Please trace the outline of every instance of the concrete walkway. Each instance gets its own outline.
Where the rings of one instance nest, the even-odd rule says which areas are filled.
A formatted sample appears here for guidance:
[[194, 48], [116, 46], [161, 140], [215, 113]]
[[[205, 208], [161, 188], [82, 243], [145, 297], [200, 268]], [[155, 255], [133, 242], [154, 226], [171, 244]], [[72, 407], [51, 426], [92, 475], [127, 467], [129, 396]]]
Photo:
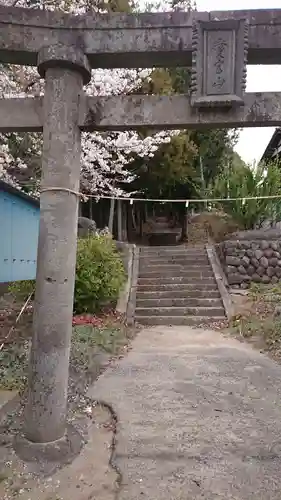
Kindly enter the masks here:
[[123, 359], [104, 373], [89, 392], [94, 399], [102, 399], [112, 405], [118, 416], [117, 438], [115, 454], [115, 461], [122, 474], [122, 481], [117, 500], [221, 500], [281, 500], [281, 367], [245, 344], [224, 337], [218, 332], [198, 330], [187, 327], [158, 327], [143, 330], [134, 341], [132, 351]]

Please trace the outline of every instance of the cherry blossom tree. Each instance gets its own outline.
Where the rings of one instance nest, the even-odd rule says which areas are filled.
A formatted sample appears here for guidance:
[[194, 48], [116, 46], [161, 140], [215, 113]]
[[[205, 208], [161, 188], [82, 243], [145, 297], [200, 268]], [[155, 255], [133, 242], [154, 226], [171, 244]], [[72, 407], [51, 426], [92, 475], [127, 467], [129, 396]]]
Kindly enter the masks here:
[[[125, 194], [121, 188], [122, 184], [131, 182], [134, 177], [127, 167], [137, 157], [145, 158], [153, 156], [161, 144], [168, 142], [176, 131], [161, 131], [143, 138], [135, 131], [102, 133], [98, 132], [82, 134], [81, 191], [89, 195], [118, 195]], [[37, 196], [40, 190], [40, 159], [42, 147], [42, 134], [29, 133], [26, 140], [27, 134], [17, 134], [0, 134], [0, 177], [12, 184], [18, 186], [27, 186]], [[99, 69], [93, 71], [91, 82], [84, 88], [87, 94], [97, 96], [105, 96], [127, 94], [134, 92], [141, 87], [144, 81], [150, 78], [151, 70], [117, 69], [113, 70]], [[39, 77], [36, 68], [11, 65], [1, 65], [0, 70], [0, 97], [18, 96], [22, 97], [44, 95], [44, 81]], [[16, 5], [22, 7], [36, 8], [66, 11], [78, 16], [90, 10], [101, 12], [110, 10], [106, 1], [96, 2], [93, 7], [91, 0], [1, 0], [2, 5]], [[34, 165], [35, 170], [30, 168], [30, 162]]]

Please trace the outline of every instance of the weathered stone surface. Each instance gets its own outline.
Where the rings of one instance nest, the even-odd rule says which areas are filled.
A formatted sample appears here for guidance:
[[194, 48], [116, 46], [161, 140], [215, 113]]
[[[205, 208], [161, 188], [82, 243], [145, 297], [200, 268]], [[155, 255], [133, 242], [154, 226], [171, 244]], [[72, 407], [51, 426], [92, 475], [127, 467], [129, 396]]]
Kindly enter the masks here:
[[251, 265], [249, 265], [247, 269], [248, 276], [249, 274], [250, 276], [255, 273], [255, 267]]
[[280, 278], [281, 276], [281, 268], [280, 267], [276, 267], [275, 269], [275, 273], [278, 278]]
[[261, 266], [260, 266], [256, 269], [256, 273], [260, 276], [263, 276], [265, 272], [265, 269]]
[[271, 281], [273, 284], [277, 284], [278, 282], [279, 281], [277, 276], [273, 276], [271, 279]]
[[235, 266], [231, 266], [229, 265], [227, 266], [226, 266], [225, 270], [226, 274], [228, 274], [235, 273], [237, 269]]
[[266, 271], [267, 275], [270, 277], [274, 276], [275, 274], [275, 268], [270, 266], [269, 266]]
[[255, 257], [251, 259], [251, 264], [256, 268], [260, 267], [259, 266], [259, 262], [258, 259], [256, 259]]
[[[237, 127], [253, 123], [261, 125], [271, 123], [275, 124], [280, 118], [280, 114], [278, 104], [281, 100], [281, 94], [273, 93], [257, 94], [246, 94], [246, 105], [237, 110], [235, 120], [232, 113], [228, 115], [222, 112], [209, 109], [207, 114], [199, 111], [195, 113], [191, 108], [189, 95], [178, 95], [164, 96], [150, 95], [145, 96], [137, 95], [122, 95], [106, 97], [86, 97], [80, 101], [79, 120], [79, 126], [84, 131], [90, 131], [101, 130], [105, 131], [116, 130], [141, 130], [149, 128], [207, 129], [220, 126]], [[1, 118], [0, 131], [5, 132], [42, 131], [43, 126], [42, 115], [42, 98], [15, 99], [0, 99], [0, 114]], [[281, 233], [272, 236], [272, 238], [281, 238]], [[258, 239], [264, 239], [264, 236], [256, 237]], [[253, 109], [255, 109], [255, 115], [253, 119]], [[21, 113], [22, 108], [26, 111]]]
[[264, 256], [262, 256], [260, 260], [260, 265], [265, 268], [269, 267], [268, 266], [268, 259]]
[[[27, 64], [36, 66], [37, 50], [41, 47], [43, 42], [47, 45], [54, 43], [69, 41], [75, 45], [83, 47], [93, 67], [117, 67], [124, 68], [135, 67], [137, 58], [138, 67], [169, 66], [192, 66], [192, 23], [197, 20], [224, 19], [228, 18], [247, 19], [250, 25], [249, 40], [248, 64], [279, 64], [280, 60], [281, 45], [278, 21], [279, 11], [273, 9], [265, 11], [254, 10], [248, 11], [212, 12], [181, 12], [130, 14], [94, 15], [90, 12], [84, 16], [78, 16], [45, 10], [34, 9], [27, 15], [24, 9], [9, 7], [1, 7], [0, 14], [1, 46], [1, 54], [7, 49], [11, 52], [9, 62], [16, 64]], [[21, 46], [18, 42], [22, 38]]]
[[[267, 283], [271, 281], [275, 284], [281, 276], [281, 263], [280, 252], [273, 249], [280, 248], [280, 241], [266, 241], [265, 239], [261, 240], [251, 241], [244, 240], [240, 241], [234, 239], [220, 244], [221, 253], [220, 255], [222, 256], [226, 247], [230, 255], [223, 257], [223, 261], [227, 258], [228, 262], [232, 262], [232, 265], [227, 266], [226, 275], [231, 274], [235, 274], [231, 278], [239, 288], [241, 288], [241, 284], [246, 281], [262, 282]], [[240, 274], [240, 284], [237, 284], [239, 280], [236, 274]]]
[[262, 240], [260, 244], [260, 248], [263, 250], [265, 250], [269, 248], [269, 244], [268, 241], [264, 240]]
[[241, 259], [237, 257], [233, 256], [226, 256], [226, 264], [228, 265], [235, 266], [239, 266], [241, 263]]
[[[207, 114], [201, 111], [196, 112], [191, 108], [189, 95], [179, 95], [159, 96], [155, 95], [139, 96], [113, 96], [103, 98], [99, 97], [87, 98], [85, 107], [81, 108], [80, 119], [80, 127], [85, 131], [104, 130], [122, 130], [126, 129], [141, 130], [148, 127], [155, 128], [204, 129], [221, 126], [235, 127], [250, 123], [262, 126], [263, 123], [269, 124], [275, 120], [280, 119], [277, 103], [281, 100], [281, 96], [276, 93], [269, 93], [245, 94], [245, 105], [238, 110], [235, 115], [218, 110], [209, 109]], [[253, 109], [255, 109], [255, 115], [253, 120]]]
[[240, 290], [245, 290], [249, 288], [249, 284], [246, 282], [242, 282], [240, 286], [239, 287]]
[[81, 237], [86, 237], [90, 235], [91, 234], [95, 234], [97, 227], [95, 221], [91, 219], [84, 217], [79, 217], [78, 220], [78, 236]]
[[248, 266], [250, 264], [250, 260], [249, 257], [245, 256], [243, 256], [242, 261], [242, 262], [244, 266]]
[[270, 258], [273, 256], [273, 250], [270, 248], [269, 248], [265, 250], [264, 253], [265, 257]]
[[263, 254], [263, 253], [260, 249], [256, 249], [258, 250], [255, 250], [254, 254], [256, 259], [260, 260], [262, 258]]
[[270, 245], [272, 249], [272, 250], [277, 251], [278, 251], [278, 243], [274, 241], [275, 242], [271, 242]]
[[238, 273], [228, 274], [228, 283], [232, 285], [233, 284], [239, 284], [243, 282], [243, 276], [242, 276]]
[[270, 277], [266, 275], [263, 275], [261, 279], [261, 282], [265, 284], [271, 283], [270, 282]]
[[[33, 329], [36, 341], [32, 342], [30, 370], [32, 381], [28, 394], [25, 417], [25, 437], [35, 443], [46, 443], [53, 442], [63, 437], [65, 432], [65, 416], [67, 404], [67, 393], [69, 358], [71, 342], [73, 301], [75, 274], [78, 214], [78, 197], [72, 194], [47, 189], [40, 194], [40, 210], [39, 250], [37, 262], [37, 282]], [[79, 71], [72, 68], [47, 68], [45, 86], [44, 109], [45, 123], [43, 137], [42, 169], [44, 188], [62, 186], [75, 192], [79, 191], [81, 144], [81, 136], [77, 121], [81, 93], [83, 89], [83, 78]]]
[[45, 43], [43, 46], [39, 47], [37, 63], [37, 68], [41, 78], [45, 78], [47, 69], [57, 67], [65, 68], [76, 71], [82, 75], [84, 86], [91, 80], [91, 66], [89, 65], [89, 61], [83, 50], [79, 47], [72, 44], [55, 44], [51, 43], [49, 44]]
[[247, 271], [246, 271], [244, 266], [240, 265], [241, 266], [238, 266], [237, 270], [240, 274], [245, 275], [247, 274]]
[[225, 240], [223, 244], [226, 249], [236, 249], [237, 247], [237, 241], [229, 240]]
[[[244, 103], [244, 99], [246, 67], [246, 56], [248, 48], [248, 36], [245, 36], [245, 30], [248, 35], [248, 23], [244, 20], [224, 19], [217, 21], [209, 21], [194, 23], [192, 42], [194, 53], [192, 60], [191, 95], [191, 104], [196, 107], [214, 107], [221, 108], [238, 106]], [[233, 70], [229, 71], [230, 65], [230, 60]], [[235, 43], [238, 38], [240, 43]]]
[[259, 242], [252, 241], [251, 244], [251, 246], [252, 250], [256, 250], [259, 249]]
[[240, 243], [242, 248], [246, 250], [250, 249], [251, 247], [251, 242], [249, 241], [241, 241]]
[[225, 255], [230, 256], [232, 256], [234, 251], [233, 248], [229, 247], [231, 248], [225, 248]]

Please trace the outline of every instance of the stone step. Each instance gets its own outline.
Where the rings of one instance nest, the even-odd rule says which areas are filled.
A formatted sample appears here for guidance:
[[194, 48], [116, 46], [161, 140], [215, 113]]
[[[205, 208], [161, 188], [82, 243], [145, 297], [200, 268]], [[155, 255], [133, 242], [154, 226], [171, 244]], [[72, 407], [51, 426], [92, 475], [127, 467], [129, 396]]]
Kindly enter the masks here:
[[183, 266], [192, 266], [196, 265], [198, 266], [209, 267], [210, 265], [209, 261], [207, 257], [203, 257], [195, 256], [193, 258], [183, 257], [178, 257], [172, 256], [170, 257], [166, 257], [152, 258], [152, 259], [144, 257], [140, 257], [139, 261], [140, 267], [149, 265], [150, 266], [172, 266], [176, 265]]
[[165, 247], [158, 245], [157, 246], [153, 246], [144, 248], [140, 248], [140, 254], [143, 255], [171, 255], [175, 254], [194, 255], [198, 254], [202, 255], [206, 255], [206, 249], [201, 247], [199, 248], [193, 248], [189, 249], [180, 245], [172, 246], [174, 245], [164, 246]]
[[153, 255], [146, 255], [140, 254], [139, 258], [140, 262], [145, 262], [156, 261], [159, 263], [165, 262], [165, 263], [182, 261], [186, 262], [187, 261], [193, 263], [199, 262], [198, 261], [198, 260], [203, 263], [209, 263], [209, 261], [207, 255], [197, 255], [199, 254], [188, 255], [181, 253], [182, 254]]
[[179, 291], [188, 291], [195, 292], [200, 291], [205, 293], [214, 292], [218, 293], [217, 286], [215, 282], [207, 283], [200, 283], [202, 282], [196, 283], [170, 283], [170, 279], [168, 283], [159, 283], [159, 279], [157, 284], [154, 281], [152, 285], [150, 282], [150, 280], [144, 279], [144, 284], [138, 284], [138, 288], [137, 292], [155, 292], [157, 293], [163, 291], [170, 292], [168, 293]]
[[213, 272], [210, 268], [203, 270], [194, 270], [191, 266], [190, 269], [178, 266], [180, 267], [170, 268], [163, 270], [159, 270], [155, 271], [150, 269], [149, 267], [144, 271], [139, 271], [139, 278], [159, 278], [166, 277], [166, 278], [173, 277], [171, 278], [178, 277], [195, 278], [202, 279], [214, 277]]
[[210, 284], [216, 287], [216, 282], [214, 277], [208, 277], [200, 278], [196, 277], [178, 276], [171, 276], [167, 277], [161, 277], [157, 278], [157, 277], [152, 278], [146, 277], [138, 277], [138, 285], [145, 285], [149, 286], [158, 285], [163, 285], [167, 284], [169, 285], [178, 284], [191, 285], [195, 286], [198, 284], [203, 285]]
[[137, 296], [136, 307], [139, 308], [158, 308], [183, 307], [207, 307], [222, 308], [223, 306], [220, 298], [211, 299], [213, 298], [189, 298], [191, 297], [169, 298], [145, 298]]
[[204, 316], [205, 317], [195, 316], [135, 316], [135, 321], [140, 324], [145, 325], [165, 325], [169, 326], [186, 325], [198, 325], [202, 324], [206, 325], [210, 325], [214, 322], [218, 321], [222, 321], [226, 319], [225, 316], [220, 316], [216, 317], [214, 316], [210, 317]]
[[171, 227], [168, 221], [163, 220], [161, 221], [154, 221], [151, 225], [154, 230], [155, 226], [157, 228], [164, 228], [171, 229]]
[[180, 246], [176, 247], [171, 246], [161, 250], [161, 246], [156, 246], [158, 247], [153, 247], [153, 250], [146, 251], [140, 250], [140, 256], [150, 257], [169, 256], [187, 256], [189, 257], [198, 255], [203, 257], [207, 255], [206, 250], [191, 250], [187, 251], [187, 250], [181, 248]]
[[151, 253], [147, 254], [143, 253], [140, 253], [140, 259], [144, 259], [148, 260], [153, 259], [157, 259], [157, 260], [161, 259], [165, 260], [170, 259], [186, 259], [193, 260], [197, 258], [207, 260], [208, 258], [206, 254], [200, 253], [199, 254], [194, 252], [194, 253], [187, 254], [186, 252], [173, 252], [169, 253]]
[[[204, 244], [200, 244], [191, 246], [183, 245], [184, 244], [181, 244], [177, 245], [172, 245], [166, 246], [168, 245], [162, 245], [157, 248], [161, 250], [173, 249], [177, 249], [179, 248], [183, 250], [190, 251], [195, 251], [199, 250], [204, 252], [205, 248]], [[155, 248], [152, 246], [146, 245], [148, 246], [141, 246], [139, 247], [141, 251], [153, 251]]]
[[224, 317], [225, 312], [223, 307], [159, 307], [151, 308], [153, 307], [145, 308], [136, 307], [135, 312], [136, 317], [145, 316], [187, 316], [191, 315], [204, 317], [205, 316], [215, 316], [220, 317], [218, 316]]
[[214, 290], [208, 289], [210, 288], [205, 289], [185, 288], [175, 288], [159, 290], [152, 290], [150, 288], [143, 287], [137, 291], [137, 300], [156, 299], [162, 299], [187, 298], [192, 300], [195, 299], [200, 300], [200, 299], [204, 300], [206, 298], [211, 299], [215, 299], [220, 298], [220, 294], [218, 290], [214, 289]]

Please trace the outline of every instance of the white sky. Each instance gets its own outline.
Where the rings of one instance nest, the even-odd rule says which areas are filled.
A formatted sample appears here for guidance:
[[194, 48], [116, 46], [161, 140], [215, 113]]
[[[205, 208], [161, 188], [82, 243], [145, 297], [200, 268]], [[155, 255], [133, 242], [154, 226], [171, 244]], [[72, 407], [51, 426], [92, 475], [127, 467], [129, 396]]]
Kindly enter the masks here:
[[[263, 153], [275, 129], [275, 128], [266, 127], [262, 128], [246, 128], [241, 132], [236, 149], [245, 162], [249, 162], [258, 161]], [[281, 66], [252, 66], [248, 66], [247, 81], [247, 91], [251, 92], [272, 91], [276, 91], [280, 90], [281, 82]], [[200, 11], [223, 10], [258, 9], [281, 8], [281, 0], [197, 0], [197, 9]]]

